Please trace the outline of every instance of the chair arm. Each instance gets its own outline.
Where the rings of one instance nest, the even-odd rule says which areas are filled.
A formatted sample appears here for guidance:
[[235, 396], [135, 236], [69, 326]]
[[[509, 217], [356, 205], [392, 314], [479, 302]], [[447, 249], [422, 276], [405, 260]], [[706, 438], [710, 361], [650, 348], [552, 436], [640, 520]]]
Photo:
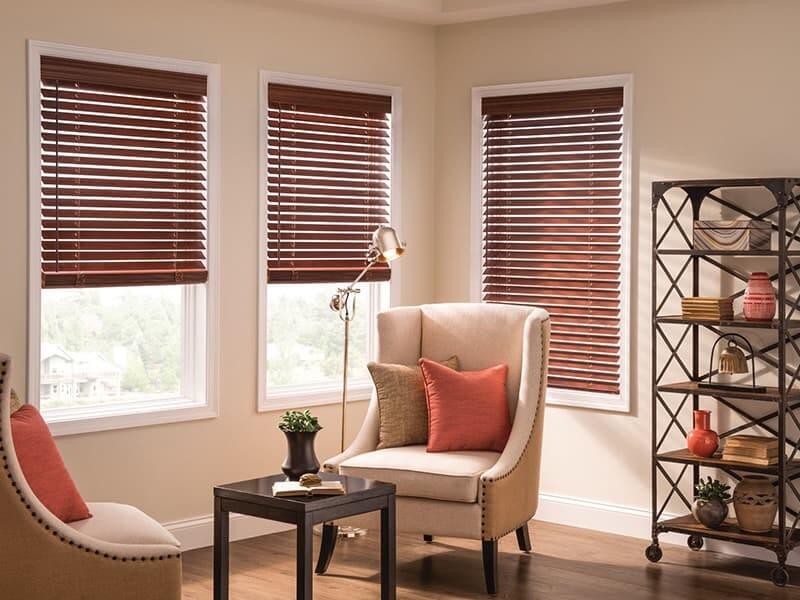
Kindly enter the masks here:
[[377, 400], [374, 392], [373, 392], [364, 421], [358, 433], [352, 443], [341, 453], [325, 460], [322, 467], [323, 471], [331, 473], [338, 473], [341, 464], [350, 458], [373, 451], [377, 448], [378, 443], [379, 421], [379, 416]]
[[482, 538], [486, 540], [496, 540], [526, 523], [537, 511], [547, 374], [550, 328], [549, 316], [545, 311], [537, 309], [527, 318], [523, 339], [521, 380], [519, 398], [509, 440], [497, 463], [481, 475]]

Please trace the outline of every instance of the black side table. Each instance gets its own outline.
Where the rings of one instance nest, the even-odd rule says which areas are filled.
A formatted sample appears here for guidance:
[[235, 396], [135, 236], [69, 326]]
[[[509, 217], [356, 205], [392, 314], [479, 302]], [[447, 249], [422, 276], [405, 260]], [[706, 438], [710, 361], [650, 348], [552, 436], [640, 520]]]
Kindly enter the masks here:
[[324, 480], [341, 480], [346, 490], [346, 495], [309, 497], [276, 497], [272, 496], [272, 483], [285, 480], [285, 475], [275, 475], [214, 487], [214, 600], [227, 600], [229, 584], [229, 513], [233, 512], [297, 525], [297, 575], [296, 596], [297, 600], [312, 600], [313, 579], [312, 572], [313, 525], [377, 510], [381, 510], [381, 600], [396, 600], [396, 560], [395, 485], [356, 477], [321, 474]]

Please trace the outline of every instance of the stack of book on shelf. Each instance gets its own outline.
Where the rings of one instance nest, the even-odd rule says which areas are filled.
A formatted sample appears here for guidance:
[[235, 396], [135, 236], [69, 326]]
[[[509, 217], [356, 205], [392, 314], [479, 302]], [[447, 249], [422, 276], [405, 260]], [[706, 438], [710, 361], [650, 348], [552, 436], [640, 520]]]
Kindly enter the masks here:
[[727, 460], [750, 464], [758, 466], [773, 466], [778, 464], [778, 440], [775, 438], [747, 435], [738, 435], [727, 439], [723, 452], [722, 460]]
[[689, 320], [732, 320], [734, 315], [733, 310], [733, 298], [703, 297], [684, 297], [682, 300], [682, 318]]

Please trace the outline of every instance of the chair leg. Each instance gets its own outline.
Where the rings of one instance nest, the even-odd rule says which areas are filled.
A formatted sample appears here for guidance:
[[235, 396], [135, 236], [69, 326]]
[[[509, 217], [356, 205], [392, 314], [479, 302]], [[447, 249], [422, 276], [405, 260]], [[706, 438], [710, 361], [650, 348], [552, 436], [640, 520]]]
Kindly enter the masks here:
[[323, 527], [319, 555], [317, 565], [315, 571], [318, 575], [326, 573], [333, 555], [338, 535], [338, 526], [325, 523]]
[[431, 535], [425, 534], [423, 537], [425, 543], [431, 543], [434, 541], [434, 537]]
[[519, 548], [520, 551], [528, 553], [531, 552], [532, 548], [529, 530], [526, 523], [526, 525], [516, 530], [516, 535]]
[[482, 542], [483, 554], [483, 560], [485, 579], [487, 591], [490, 595], [496, 595], [498, 588], [498, 540], [485, 540]]

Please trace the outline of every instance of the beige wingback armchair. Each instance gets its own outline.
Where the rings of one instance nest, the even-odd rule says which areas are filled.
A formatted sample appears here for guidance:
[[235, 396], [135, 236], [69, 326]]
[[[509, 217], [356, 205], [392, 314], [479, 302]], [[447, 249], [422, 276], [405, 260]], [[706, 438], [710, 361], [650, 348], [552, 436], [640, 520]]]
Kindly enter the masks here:
[[[537, 510], [550, 325], [547, 312], [538, 308], [508, 305], [455, 303], [393, 309], [378, 315], [378, 362], [415, 365], [420, 357], [440, 360], [453, 355], [458, 356], [462, 370], [477, 370], [503, 363], [508, 365], [507, 395], [512, 421], [511, 435], [503, 452], [465, 452], [427, 453], [425, 445], [377, 450], [380, 410], [373, 394], [363, 426], [352, 444], [341, 454], [324, 462], [325, 471], [392, 482], [397, 485], [397, 531], [423, 534], [428, 542], [436, 535], [482, 540], [487, 589], [491, 593], [497, 593], [497, 540], [515, 530], [521, 550], [530, 551], [527, 524]], [[335, 528], [329, 525], [325, 530], [317, 572], [324, 572], [327, 568], [335, 541]], [[376, 516], [368, 514], [346, 522], [355, 525], [376, 528]]]
[[175, 538], [155, 521], [140, 511], [130, 506], [108, 503], [88, 503], [92, 518], [67, 524], [60, 521], [41, 504], [27, 484], [16, 457], [10, 427], [10, 390], [11, 358], [0, 353], [0, 460], [2, 467], [0, 474], [0, 597], [10, 600], [43, 600], [66, 599], [97, 600], [181, 600], [181, 564], [179, 544]]

